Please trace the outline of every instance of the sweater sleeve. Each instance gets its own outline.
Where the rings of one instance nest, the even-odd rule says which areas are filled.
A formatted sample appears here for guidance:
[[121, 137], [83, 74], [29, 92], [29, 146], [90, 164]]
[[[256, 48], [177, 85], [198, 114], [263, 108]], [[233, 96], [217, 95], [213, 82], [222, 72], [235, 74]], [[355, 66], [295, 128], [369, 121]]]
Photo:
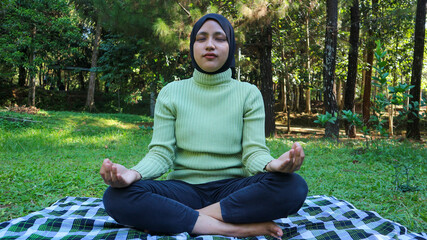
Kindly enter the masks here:
[[156, 101], [154, 118], [153, 135], [152, 139], [148, 147], [149, 151], [143, 159], [135, 166], [132, 169], [140, 173], [143, 179], [153, 179], [158, 177], [167, 172], [171, 168], [175, 154], [175, 147], [176, 143], [175, 132], [175, 112], [172, 106], [168, 92], [168, 86], [165, 86], [160, 92]]
[[246, 100], [243, 119], [243, 129], [242, 146], [243, 150], [242, 155], [242, 161], [249, 173], [256, 174], [264, 171], [264, 167], [272, 160], [274, 159], [270, 154], [270, 152], [265, 143], [265, 128], [264, 124], [265, 118], [264, 106], [262, 96], [260, 92], [253, 84], [251, 90]]

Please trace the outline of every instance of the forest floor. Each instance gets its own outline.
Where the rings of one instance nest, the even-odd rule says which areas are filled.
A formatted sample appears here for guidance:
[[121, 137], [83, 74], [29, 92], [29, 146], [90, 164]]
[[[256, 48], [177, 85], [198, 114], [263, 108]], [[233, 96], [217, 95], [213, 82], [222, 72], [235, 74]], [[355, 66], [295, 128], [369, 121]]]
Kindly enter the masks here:
[[[290, 132], [288, 129], [288, 125], [286, 113], [282, 112], [276, 112], [276, 137], [285, 138], [289, 137], [294, 138], [305, 138], [312, 139], [323, 138], [325, 133], [325, 128], [318, 124], [313, 121], [317, 120], [318, 113], [309, 114], [307, 113], [290, 113]], [[343, 126], [340, 126], [340, 141], [351, 140], [363, 140], [364, 138], [362, 132], [357, 129], [356, 138], [351, 139], [346, 136], [345, 131]], [[406, 132], [406, 126], [397, 126], [395, 130], [394, 135], [389, 137], [396, 139], [404, 139]], [[421, 142], [427, 142], [427, 119], [422, 119], [420, 126]], [[420, 110], [426, 112], [426, 106]], [[317, 112], [321, 112], [320, 110]]]

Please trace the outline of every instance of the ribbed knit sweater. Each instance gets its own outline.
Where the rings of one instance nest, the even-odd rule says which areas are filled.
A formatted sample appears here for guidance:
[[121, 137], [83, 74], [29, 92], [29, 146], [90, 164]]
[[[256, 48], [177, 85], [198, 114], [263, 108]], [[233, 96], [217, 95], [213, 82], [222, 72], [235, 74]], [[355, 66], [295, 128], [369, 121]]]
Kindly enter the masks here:
[[168, 179], [175, 179], [194, 184], [199, 184], [222, 179], [237, 177], [244, 177], [264, 171], [265, 165], [273, 159], [265, 143], [264, 122], [264, 108], [262, 96], [257, 88], [251, 84], [237, 81], [231, 78], [231, 69], [221, 73], [212, 75], [202, 73], [195, 70], [192, 78], [170, 83], [161, 90], [158, 96], [155, 108], [154, 125], [154, 130], [148, 153], [137, 165], [132, 168], [140, 173], [143, 179], [152, 179], [160, 176], [173, 167], [173, 172], [168, 175]]

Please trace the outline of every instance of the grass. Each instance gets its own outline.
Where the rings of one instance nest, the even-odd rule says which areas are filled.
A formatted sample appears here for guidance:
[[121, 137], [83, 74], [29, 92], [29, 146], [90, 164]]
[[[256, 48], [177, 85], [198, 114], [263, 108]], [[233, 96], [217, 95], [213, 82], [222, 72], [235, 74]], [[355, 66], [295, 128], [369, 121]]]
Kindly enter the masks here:
[[[129, 167], [134, 165], [146, 154], [152, 131], [138, 126], [149, 124], [153, 120], [143, 116], [120, 114], [97, 114], [62, 112], [40, 112], [36, 115], [31, 115], [0, 111], [0, 117], [8, 116], [18, 118], [27, 117], [43, 123], [29, 123], [11, 122], [0, 118], [0, 223], [46, 207], [58, 200], [67, 196], [101, 197], [106, 187], [98, 173], [102, 160], [106, 157]], [[427, 147], [419, 143], [401, 142], [386, 140], [375, 141], [367, 151], [363, 142], [353, 141], [338, 144], [324, 140], [294, 139], [270, 139], [266, 141], [274, 157], [289, 149], [293, 141], [297, 140], [301, 141], [307, 157], [303, 166], [299, 172], [306, 180], [310, 190], [309, 195], [328, 195], [349, 201], [359, 209], [378, 212], [381, 216], [403, 224], [412, 231], [424, 233], [427, 229], [426, 173]], [[398, 177], [400, 189], [404, 190], [403, 184], [408, 180], [409, 175], [409, 185], [414, 191], [401, 192], [395, 181]], [[405, 166], [410, 170], [406, 175]]]

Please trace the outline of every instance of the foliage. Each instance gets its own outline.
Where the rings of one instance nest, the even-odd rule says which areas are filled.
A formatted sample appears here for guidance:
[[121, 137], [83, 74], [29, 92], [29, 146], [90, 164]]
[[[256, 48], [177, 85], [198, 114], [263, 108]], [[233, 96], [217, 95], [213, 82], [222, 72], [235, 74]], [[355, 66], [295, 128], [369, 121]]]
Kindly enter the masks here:
[[347, 121], [350, 125], [351, 126], [361, 126], [363, 123], [361, 119], [361, 118], [360, 114], [354, 113], [350, 110], [342, 110], [342, 116], [341, 116], [343, 120]]
[[337, 116], [337, 112], [336, 114], [335, 112], [333, 117], [332, 114], [328, 112], [327, 112], [324, 114], [318, 115], [318, 119], [313, 122], [318, 123], [322, 125], [324, 127], [327, 122], [334, 123], [338, 119]]
[[[95, 22], [101, 21], [103, 28], [98, 69], [97, 91], [109, 97], [114, 94], [115, 100], [111, 104], [120, 112], [124, 102], [146, 101], [141, 95], [152, 91], [154, 96], [165, 83], [190, 77], [193, 69], [189, 55], [189, 34], [193, 23], [205, 13], [216, 12], [225, 15], [232, 23], [235, 29], [239, 52], [236, 56], [239, 79], [260, 86], [263, 79], [260, 68], [261, 58], [256, 50], [267, 42], [261, 33], [265, 26], [272, 26], [271, 69], [274, 83], [273, 87], [274, 101], [283, 104], [285, 83], [289, 83], [286, 90], [289, 96], [287, 104], [291, 110], [300, 112], [304, 110], [304, 93], [311, 93], [311, 100], [322, 101], [323, 83], [322, 79], [326, 10], [325, 2], [309, 0], [291, 1], [166, 1], [141, 1], [61, 0], [23, 1], [12, 0], [1, 3], [0, 25], [0, 83], [16, 86], [20, 77], [36, 76], [37, 85], [48, 90], [57, 90], [61, 82], [67, 86], [67, 90], [85, 90], [87, 86], [87, 72], [80, 70], [89, 68]], [[378, 80], [386, 80], [390, 95], [378, 95], [376, 106], [380, 109], [389, 103], [395, 105], [405, 104], [412, 64], [415, 0], [379, 1], [376, 7], [378, 13], [372, 14], [371, 1], [360, 0], [361, 22], [360, 57], [370, 41], [367, 33], [372, 26], [375, 33], [374, 37], [387, 47], [387, 63], [378, 69], [384, 73], [377, 76]], [[345, 80], [346, 73], [351, 1], [341, 1], [339, 8], [336, 77], [338, 85]], [[397, 119], [400, 124], [406, 123], [405, 116], [408, 110], [421, 107], [412, 104], [404, 107]], [[358, 80], [361, 76], [367, 64], [359, 60]], [[363, 93], [361, 86], [356, 86], [356, 103]], [[382, 115], [373, 119], [376, 125], [384, 124]], [[2, 102], [11, 103], [15, 101], [12, 96]], [[39, 99], [35, 102], [41, 107], [46, 101]], [[56, 103], [66, 109], [68, 102]], [[53, 91], [49, 94], [54, 97], [61, 94]], [[70, 105], [70, 110], [76, 107], [77, 103]], [[385, 133], [385, 126], [377, 131]], [[36, 28], [35, 35], [30, 32]]]
[[[385, 58], [387, 55], [387, 51], [383, 49], [382, 45], [380, 41], [376, 41], [377, 46], [375, 51], [376, 63], [373, 67], [377, 73], [373, 78], [373, 85], [379, 89], [373, 99], [374, 103], [371, 107], [375, 114], [370, 117], [369, 124], [364, 124], [359, 115], [349, 110], [342, 110], [341, 114], [339, 117], [346, 121], [351, 125], [357, 126], [362, 128], [361, 130], [365, 137], [370, 134], [370, 131], [373, 130], [383, 136], [388, 136], [388, 130], [385, 126], [387, 120], [384, 116], [388, 109], [393, 105], [398, 105], [402, 106], [402, 110], [400, 110], [397, 119], [406, 119], [410, 109], [415, 107], [420, 108], [416, 103], [410, 103], [406, 109], [404, 106], [404, 100], [411, 96], [408, 92], [413, 86], [405, 83], [401, 83], [395, 86], [388, 86], [391, 84], [388, 80], [389, 73], [386, 69], [388, 62]], [[313, 122], [318, 123], [323, 126], [328, 122], [334, 122], [338, 119], [336, 116], [332, 117], [331, 113], [327, 112], [324, 114], [317, 115], [318, 119]], [[422, 112], [419, 117], [423, 117]], [[367, 147], [370, 145], [367, 141]]]
[[65, 0], [53, 1], [54, 0], [31, 1], [26, 0], [24, 1], [10, 1], [3, 9], [2, 17], [0, 44], [1, 51], [0, 56], [1, 61], [5, 63], [11, 64], [16, 67], [25, 67], [34, 77], [38, 67], [43, 64], [46, 65], [65, 65], [67, 60], [64, 56], [70, 56], [78, 53], [79, 42], [81, 37], [75, 16], [71, 15], [72, 10]]
[[[403, 192], [414, 191], [419, 191], [420, 189], [419, 187], [412, 184], [411, 182], [413, 182], [415, 177], [416, 176], [412, 176], [410, 172], [413, 168], [413, 167], [406, 164], [396, 164], [394, 165], [395, 171], [395, 180], [396, 190], [399, 190]], [[403, 179], [403, 184], [402, 181], [402, 177]]]
[[[84, 106], [86, 99], [86, 92], [77, 90], [63, 91], [41, 89], [43, 88], [36, 88], [37, 102], [37, 109], [42, 109], [52, 111], [72, 111], [79, 112], [83, 111]], [[129, 95], [123, 94], [123, 96], [120, 100], [121, 109], [123, 113], [129, 113], [145, 115], [150, 113], [149, 107], [150, 97], [148, 91], [144, 90], [145, 91], [136, 91]], [[0, 89], [0, 105], [7, 107], [22, 106], [27, 103], [27, 88], [20, 88], [4, 87]], [[95, 92], [95, 98], [99, 105], [96, 109], [100, 112], [107, 113], [115, 113], [119, 112], [117, 94], [113, 92], [107, 93]], [[139, 99], [137, 101], [133, 99]]]

